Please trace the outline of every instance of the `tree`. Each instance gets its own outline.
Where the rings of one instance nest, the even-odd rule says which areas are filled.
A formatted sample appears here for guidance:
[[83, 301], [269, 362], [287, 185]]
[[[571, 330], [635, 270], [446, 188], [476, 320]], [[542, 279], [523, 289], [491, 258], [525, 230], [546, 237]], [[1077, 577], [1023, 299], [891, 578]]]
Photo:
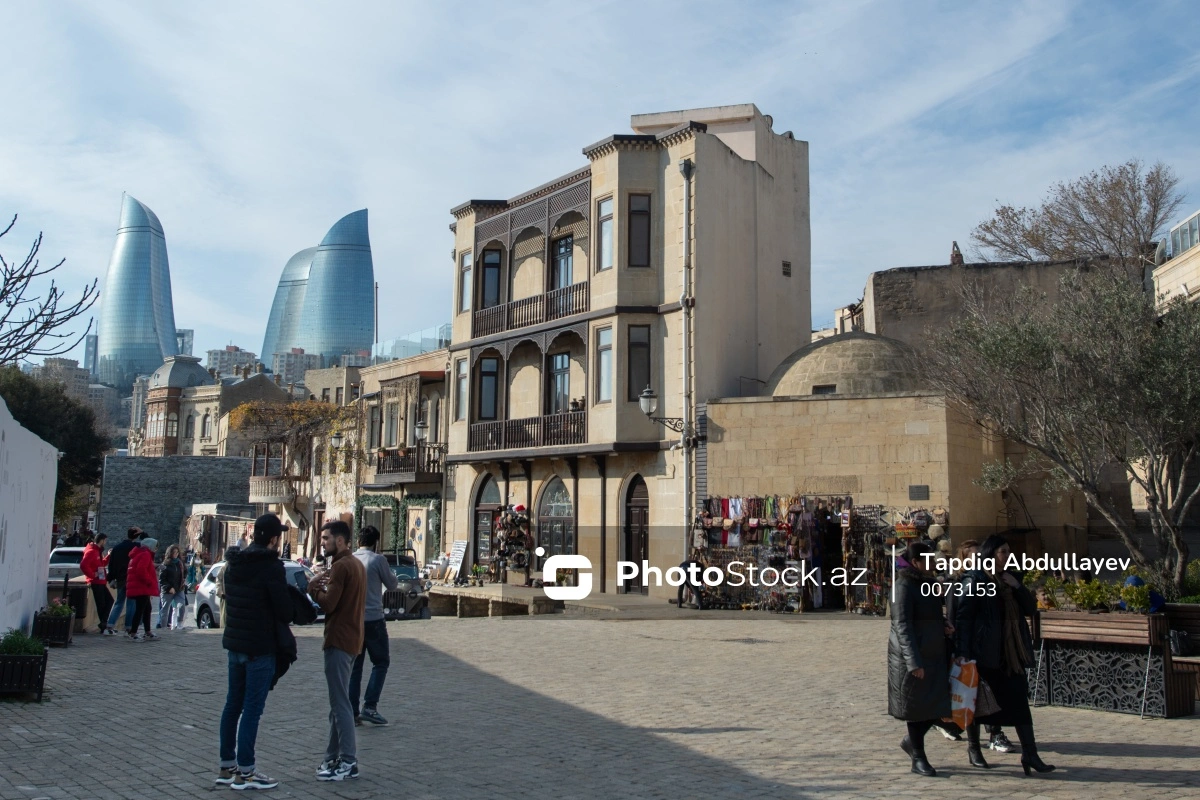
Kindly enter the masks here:
[[999, 205], [991, 218], [979, 224], [970, 235], [976, 247], [993, 260], [1066, 260], [1108, 253], [1114, 263], [1140, 278], [1146, 265], [1147, 245], [1152, 246], [1176, 215], [1183, 201], [1183, 195], [1177, 191], [1179, 180], [1171, 168], [1159, 161], [1146, 172], [1141, 161], [1135, 159], [1116, 166], [1105, 166], [1073, 181], [1054, 185], [1041, 205], [1035, 208], [1016, 207], [1006, 204]]
[[[35, 280], [49, 276], [65, 263], [64, 258], [52, 266], [43, 268], [38, 258], [42, 240], [40, 231], [23, 260], [10, 262], [0, 254], [0, 366], [17, 364], [30, 357], [56, 356], [70, 351], [90, 332], [92, 325], [91, 317], [82, 332], [76, 334], [74, 330], [64, 330], [77, 318], [82, 317], [96, 302], [98, 295], [97, 280], [85, 286], [79, 298], [72, 303], [67, 300], [52, 278], [44, 292], [35, 294]], [[15, 214], [8, 226], [0, 232], [1, 239], [12, 230], [18, 220]]]
[[[1109, 269], [1085, 268], [1065, 274], [1056, 301], [1029, 288], [1001, 297], [989, 297], [975, 284], [963, 288], [963, 314], [929, 336], [920, 364], [930, 385], [969, 410], [986, 427], [1037, 452], [1057, 480], [1076, 487], [1117, 532], [1137, 565], [1152, 572], [1167, 595], [1177, 596], [1183, 585], [1189, 553], [1182, 527], [1200, 491], [1200, 307], [1178, 298], [1160, 306], [1135, 283]], [[1108, 492], [1104, 471], [1115, 463], [1146, 493], [1153, 551], [1144, 545], [1134, 522], [1125, 518]]]
[[24, 374], [17, 367], [0, 367], [0, 393], [15, 421], [62, 452], [58, 462], [58, 483], [56, 491], [56, 518], [61, 518], [60, 511], [66, 513], [75, 487], [96, 484], [102, 475], [104, 455], [108, 444], [106, 438], [97, 430], [93, 411], [87, 406], [67, 396], [63, 387], [55, 383], [42, 383]]

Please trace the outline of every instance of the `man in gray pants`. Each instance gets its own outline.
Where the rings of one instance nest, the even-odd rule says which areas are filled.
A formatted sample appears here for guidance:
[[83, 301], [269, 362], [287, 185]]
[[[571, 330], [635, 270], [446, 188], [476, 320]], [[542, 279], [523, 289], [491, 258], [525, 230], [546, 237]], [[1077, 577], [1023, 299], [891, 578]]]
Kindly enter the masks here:
[[353, 662], [363, 648], [364, 614], [366, 599], [366, 574], [362, 563], [353, 556], [350, 546], [351, 535], [349, 527], [344, 521], [336, 520], [323, 525], [321, 541], [324, 553], [332, 558], [332, 567], [309, 582], [309, 594], [325, 613], [324, 646], [324, 665], [330, 705], [330, 737], [324, 759], [317, 772], [318, 779], [324, 781], [341, 781], [358, 777], [354, 715], [349, 693], [350, 678]]

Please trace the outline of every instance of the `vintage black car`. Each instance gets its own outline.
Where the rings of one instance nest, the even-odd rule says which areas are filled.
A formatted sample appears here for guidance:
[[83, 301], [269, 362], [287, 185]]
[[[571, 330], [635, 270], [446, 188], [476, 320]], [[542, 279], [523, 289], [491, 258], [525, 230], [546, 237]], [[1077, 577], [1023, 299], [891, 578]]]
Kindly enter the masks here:
[[387, 554], [388, 562], [397, 578], [399, 586], [396, 590], [385, 590], [383, 598], [385, 620], [429, 619], [431, 615], [429, 604], [428, 590], [432, 583], [421, 578], [415, 556], [415, 551], [410, 549], [403, 554]]

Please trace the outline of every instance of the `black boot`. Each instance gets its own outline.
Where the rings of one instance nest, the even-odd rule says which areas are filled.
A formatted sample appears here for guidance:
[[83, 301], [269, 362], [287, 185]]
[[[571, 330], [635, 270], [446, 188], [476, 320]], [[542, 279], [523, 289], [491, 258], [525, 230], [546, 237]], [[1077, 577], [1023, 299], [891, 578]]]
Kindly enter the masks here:
[[916, 774], [931, 777], [936, 776], [936, 771], [930, 764], [925, 756], [923, 744], [924, 733], [929, 727], [910, 724], [909, 729], [909, 734], [902, 739], [900, 746], [911, 758], [911, 771]]
[[968, 747], [967, 751], [969, 762], [972, 766], [979, 768], [986, 769], [990, 768], [983, 756], [980, 743], [980, 724], [976, 722], [971, 724], [967, 727]]
[[1047, 764], [1041, 759], [1038, 753], [1032, 725], [1017, 725], [1015, 729], [1021, 743], [1022, 752], [1021, 763], [1025, 776], [1030, 776], [1031, 770], [1041, 773], [1046, 773], [1054, 770], [1056, 766]]

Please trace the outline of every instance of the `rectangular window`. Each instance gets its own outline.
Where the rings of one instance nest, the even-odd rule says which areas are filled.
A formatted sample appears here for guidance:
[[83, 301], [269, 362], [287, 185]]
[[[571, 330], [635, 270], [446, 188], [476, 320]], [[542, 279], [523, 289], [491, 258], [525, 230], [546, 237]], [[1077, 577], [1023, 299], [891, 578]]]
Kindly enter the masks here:
[[633, 267], [648, 267], [652, 264], [650, 258], [651, 242], [651, 208], [649, 195], [629, 195], [628, 227], [628, 266]]
[[628, 377], [627, 398], [631, 401], [637, 401], [641, 393], [651, 382], [650, 333], [650, 325], [631, 325], [628, 329]]
[[500, 304], [501, 252], [494, 250], [488, 250], [483, 253], [482, 274], [482, 297], [481, 308], [491, 308]]
[[338, 386], [340, 387], [336, 387], [335, 394], [335, 401], [337, 405], [341, 406], [344, 402], [344, 391], [343, 387]]
[[831, 395], [837, 393], [837, 389], [836, 384], [825, 384], [823, 385], [814, 385], [812, 388], [812, 395]]
[[598, 202], [597, 253], [597, 271], [602, 271], [613, 267], [613, 198], [608, 198]]
[[792, 265], [790, 261], [782, 261], [782, 273], [784, 277], [792, 277]]
[[597, 331], [597, 342], [596, 369], [597, 379], [596, 392], [597, 402], [611, 402], [613, 393], [612, 385], [613, 377], [612, 328], [602, 328]]
[[330, 402], [330, 392], [329, 388], [322, 389], [321, 400], [326, 403]]
[[377, 449], [381, 446], [382, 426], [382, 408], [376, 405], [370, 407], [369, 416], [369, 448]]
[[385, 423], [384, 430], [385, 447], [396, 447], [398, 443], [399, 411], [399, 405], [395, 403], [389, 403], [386, 407]]
[[571, 285], [573, 273], [573, 236], [567, 236], [553, 241], [550, 281], [549, 290], [563, 289]]
[[458, 309], [459, 313], [466, 312], [471, 309], [472, 297], [472, 255], [469, 251], [461, 255], [460, 264], [459, 301]]
[[498, 394], [499, 362], [497, 358], [480, 358], [478, 419], [483, 420], [495, 420], [497, 416]]
[[552, 354], [549, 358], [550, 365], [549, 400], [550, 414], [558, 414], [567, 413], [570, 409], [570, 358], [568, 353]]
[[455, 380], [455, 421], [464, 421], [466, 417], [468, 378], [467, 361], [463, 358], [456, 361]]

